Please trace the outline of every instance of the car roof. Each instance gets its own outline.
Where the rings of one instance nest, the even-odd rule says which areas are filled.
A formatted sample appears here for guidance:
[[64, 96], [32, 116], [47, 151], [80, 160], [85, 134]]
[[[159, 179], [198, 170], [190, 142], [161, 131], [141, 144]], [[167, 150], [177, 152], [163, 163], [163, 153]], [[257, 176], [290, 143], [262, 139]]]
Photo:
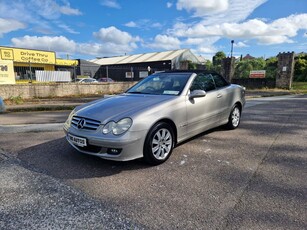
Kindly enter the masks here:
[[215, 71], [207, 70], [171, 70], [163, 72], [166, 73], [192, 73], [190, 74], [194, 73], [198, 74], [199, 73], [211, 74], [215, 73], [213, 74], [219, 74]]

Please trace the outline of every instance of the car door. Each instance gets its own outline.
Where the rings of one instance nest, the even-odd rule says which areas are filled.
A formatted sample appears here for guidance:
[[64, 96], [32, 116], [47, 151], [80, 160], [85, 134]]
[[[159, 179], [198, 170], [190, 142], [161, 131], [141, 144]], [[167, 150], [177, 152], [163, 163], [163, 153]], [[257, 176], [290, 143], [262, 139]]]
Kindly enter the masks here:
[[212, 73], [214, 74], [211, 74], [215, 84], [217, 93], [217, 96], [219, 100], [218, 116], [220, 120], [225, 121], [223, 120], [227, 120], [233, 105], [232, 103], [233, 101], [233, 91], [230, 86], [230, 83], [229, 83], [220, 75], [216, 73]]
[[219, 102], [218, 92], [217, 91], [211, 74], [198, 74], [195, 78], [190, 88], [190, 93], [196, 90], [204, 90], [207, 94], [203, 97], [190, 99], [189, 94], [187, 97], [187, 130], [188, 136], [192, 136], [214, 127], [219, 121], [218, 115], [220, 103]]

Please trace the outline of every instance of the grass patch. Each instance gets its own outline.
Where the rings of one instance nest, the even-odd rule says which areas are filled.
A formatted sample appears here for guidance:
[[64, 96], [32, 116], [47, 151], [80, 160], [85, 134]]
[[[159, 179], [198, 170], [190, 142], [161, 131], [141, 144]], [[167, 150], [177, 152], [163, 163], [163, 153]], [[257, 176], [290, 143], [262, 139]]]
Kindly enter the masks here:
[[24, 103], [24, 99], [19, 95], [20, 96], [12, 96], [8, 99], [4, 100], [4, 103], [7, 105], [20, 105]]
[[293, 90], [306, 90], [307, 92], [307, 82], [293, 82], [292, 87]]
[[73, 110], [76, 106], [68, 105], [64, 105], [62, 106], [40, 106], [36, 107], [22, 108], [13, 108], [7, 109], [7, 112], [25, 112], [46, 111], [69, 111]]

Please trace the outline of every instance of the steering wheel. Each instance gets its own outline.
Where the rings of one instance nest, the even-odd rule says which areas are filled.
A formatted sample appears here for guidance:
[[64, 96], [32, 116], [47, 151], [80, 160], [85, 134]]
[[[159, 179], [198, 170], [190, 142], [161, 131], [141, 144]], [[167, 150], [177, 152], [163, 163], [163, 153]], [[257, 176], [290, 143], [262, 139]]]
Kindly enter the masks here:
[[153, 88], [155, 87], [149, 86], [145, 88], [145, 90], [154, 91], [157, 89]]

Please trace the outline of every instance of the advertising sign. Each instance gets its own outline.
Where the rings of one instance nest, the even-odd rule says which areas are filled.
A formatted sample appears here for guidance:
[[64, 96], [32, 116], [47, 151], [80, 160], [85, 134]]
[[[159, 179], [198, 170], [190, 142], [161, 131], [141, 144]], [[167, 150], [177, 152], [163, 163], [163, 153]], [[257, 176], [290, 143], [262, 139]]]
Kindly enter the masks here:
[[78, 64], [78, 60], [74, 60], [60, 59], [56, 59], [56, 65], [63, 66], [77, 66]]
[[254, 71], [250, 71], [249, 79], [250, 78], [265, 78], [266, 71], [264, 70], [256, 70]]
[[28, 63], [49, 64], [55, 64], [56, 57], [55, 52], [43, 51], [14, 48], [4, 47], [0, 47], [1, 52], [1, 59], [4, 60], [12, 60], [15, 62]]
[[15, 84], [15, 77], [14, 72], [13, 61], [4, 60], [0, 60], [0, 84]]

